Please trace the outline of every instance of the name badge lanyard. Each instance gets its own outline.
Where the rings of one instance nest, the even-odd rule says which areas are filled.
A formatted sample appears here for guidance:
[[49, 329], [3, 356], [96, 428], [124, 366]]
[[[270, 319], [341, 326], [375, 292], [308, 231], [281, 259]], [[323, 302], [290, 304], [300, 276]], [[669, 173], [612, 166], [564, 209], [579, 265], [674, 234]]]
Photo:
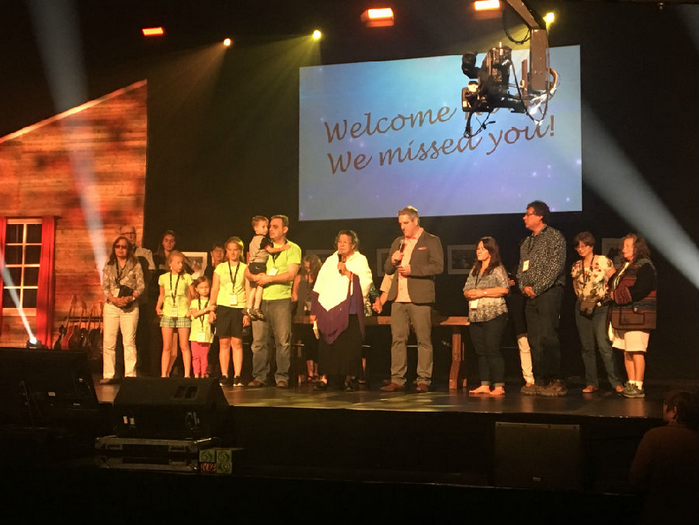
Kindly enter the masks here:
[[[205, 322], [204, 317], [205, 319], [206, 315], [201, 315], [199, 318], [201, 325], [201, 333], [205, 332]], [[198, 310], [201, 311], [202, 309], [201, 303], [201, 299], [200, 297], [197, 299], [198, 303]], [[209, 303], [208, 299], [206, 303], [203, 307], [207, 307]]]
[[231, 279], [231, 294], [232, 296], [235, 292], [235, 285], [237, 280], [237, 276], [240, 266], [240, 262], [238, 262], [236, 266], [236, 271], [234, 275], [231, 269], [230, 261], [228, 261], [229, 274]]
[[169, 276], [170, 282], [170, 291], [173, 302], [173, 307], [177, 309], [177, 305], [176, 298], [178, 286], [179, 286], [180, 274], [178, 274], [177, 278], [174, 289], [172, 283], [172, 275], [171, 271]]
[[[115, 284], [117, 288], [119, 288], [121, 284], [121, 279], [123, 271], [120, 267], [119, 265], [119, 261], [117, 259], [116, 264], [116, 271]], [[123, 268], [125, 269], [126, 264]]]
[[[277, 263], [276, 262], [277, 257], [283, 252], [277, 252], [279, 253], [271, 254], [272, 256], [273, 263]], [[287, 241], [285, 240], [282, 246], [287, 244]], [[272, 241], [271, 246], [274, 247], [274, 243]], [[276, 266], [275, 267], [276, 269]]]

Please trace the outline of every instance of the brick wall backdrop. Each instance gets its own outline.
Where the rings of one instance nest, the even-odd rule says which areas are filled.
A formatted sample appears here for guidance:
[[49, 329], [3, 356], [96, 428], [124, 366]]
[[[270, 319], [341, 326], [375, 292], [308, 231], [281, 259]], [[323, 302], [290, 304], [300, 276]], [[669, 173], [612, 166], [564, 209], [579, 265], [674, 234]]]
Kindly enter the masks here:
[[[96, 232], [98, 241], [108, 253], [121, 225], [136, 224], [139, 241], [142, 233], [145, 190], [147, 136], [147, 83], [141, 81], [0, 139], [0, 214], [9, 218], [39, 217], [43, 215], [58, 216], [56, 229], [54, 342], [58, 334], [57, 329], [68, 312], [71, 298], [75, 293], [88, 307], [101, 301], [100, 277], [102, 262], [96, 261], [84, 208], [92, 206], [102, 223]], [[5, 308], [0, 329], [0, 346], [24, 346], [26, 333], [18, 316], [9, 315]], [[34, 317], [28, 321], [33, 326]]]

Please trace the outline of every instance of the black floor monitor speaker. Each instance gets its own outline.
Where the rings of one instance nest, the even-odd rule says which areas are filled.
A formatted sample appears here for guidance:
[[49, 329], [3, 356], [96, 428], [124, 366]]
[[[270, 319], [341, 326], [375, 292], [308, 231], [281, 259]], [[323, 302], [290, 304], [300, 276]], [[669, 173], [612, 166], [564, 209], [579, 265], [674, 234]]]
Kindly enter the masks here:
[[0, 348], [0, 423], [26, 427], [58, 427], [70, 429], [86, 422], [92, 422], [98, 417], [99, 407], [87, 356], [84, 352], [10, 348]]
[[575, 490], [582, 488], [582, 460], [580, 426], [571, 424], [536, 424], [496, 422], [494, 440], [493, 485], [500, 487], [527, 488], [558, 490]]
[[167, 439], [198, 439], [212, 437], [221, 437], [227, 431], [226, 424], [229, 405], [217, 381], [213, 378], [197, 379], [167, 378], [127, 378], [122, 383], [114, 401], [114, 423], [117, 435], [121, 437]]

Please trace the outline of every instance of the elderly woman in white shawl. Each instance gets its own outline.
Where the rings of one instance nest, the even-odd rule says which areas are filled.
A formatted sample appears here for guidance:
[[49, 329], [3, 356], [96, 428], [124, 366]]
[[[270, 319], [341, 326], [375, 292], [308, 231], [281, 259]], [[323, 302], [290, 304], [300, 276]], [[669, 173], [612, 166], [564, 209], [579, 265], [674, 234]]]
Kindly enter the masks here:
[[327, 388], [327, 381], [348, 391], [357, 390], [356, 378], [361, 372], [362, 345], [364, 334], [364, 303], [372, 283], [372, 275], [366, 257], [358, 252], [359, 240], [355, 232], [350, 230], [341, 230], [336, 237], [337, 251], [326, 259], [317, 277], [312, 296], [311, 319], [316, 323], [320, 338], [319, 351], [319, 372], [327, 379], [317, 386], [321, 390]]

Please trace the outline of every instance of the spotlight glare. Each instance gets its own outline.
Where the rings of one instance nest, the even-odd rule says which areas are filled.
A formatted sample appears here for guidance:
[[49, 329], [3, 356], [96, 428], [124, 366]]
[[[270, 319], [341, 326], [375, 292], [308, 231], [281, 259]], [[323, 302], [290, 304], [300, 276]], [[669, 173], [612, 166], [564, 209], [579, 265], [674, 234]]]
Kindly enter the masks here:
[[164, 35], [164, 31], [163, 27], [152, 27], [148, 28], [142, 28], [142, 32], [144, 36], [148, 37], [149, 36], [160, 36]]
[[223, 40], [223, 45], [227, 47], [230, 47], [232, 44], [232, 40], [229, 38], [227, 38]]
[[544, 16], [544, 20], [547, 26], [553, 23], [555, 19], [555, 15], [553, 12], [549, 12]]
[[322, 34], [320, 30], [314, 30], [312, 36], [313, 39], [315, 40], [319, 40], [322, 36]]
[[476, 0], [474, 3], [474, 7], [476, 11], [495, 10], [500, 9], [500, 4], [499, 0]]

